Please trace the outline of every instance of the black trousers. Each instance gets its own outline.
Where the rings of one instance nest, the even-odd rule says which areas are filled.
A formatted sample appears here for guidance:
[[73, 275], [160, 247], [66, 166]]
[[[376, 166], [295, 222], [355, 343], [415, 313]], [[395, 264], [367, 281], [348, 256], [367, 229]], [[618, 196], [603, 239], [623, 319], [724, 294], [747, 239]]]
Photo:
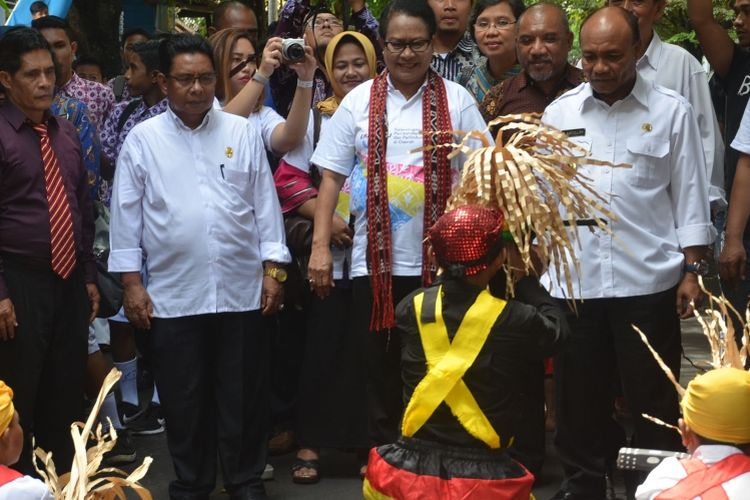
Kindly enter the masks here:
[[[364, 337], [366, 364], [366, 386], [368, 421], [368, 430], [371, 446], [377, 446], [395, 442], [400, 435], [400, 425], [404, 406], [400, 364], [401, 354], [401, 329], [394, 328], [387, 331], [369, 332], [372, 298], [372, 293], [369, 277], [353, 278], [353, 291], [354, 309], [353, 326], [355, 334]], [[404, 297], [421, 286], [421, 277], [407, 277], [393, 276], [392, 281], [394, 306], [398, 304]]]
[[238, 313], [221, 313], [166, 319], [153, 319], [150, 336], [154, 363], [154, 374], [166, 422], [167, 442], [177, 478], [169, 485], [170, 499], [208, 499], [215, 486], [217, 452], [220, 460], [225, 486], [231, 497], [246, 491], [264, 492], [261, 476], [266, 462], [266, 451], [269, 428], [268, 329], [259, 311]]
[[[631, 325], [636, 325], [646, 334], [651, 344], [675, 374], [679, 378], [681, 343], [680, 325], [676, 310], [676, 287], [664, 292], [636, 297], [586, 300], [577, 304], [578, 316], [570, 311], [568, 318], [571, 333], [563, 351], [555, 358], [555, 374], [557, 386], [557, 431], [555, 442], [565, 473], [563, 488], [577, 499], [602, 500], [605, 496], [605, 472], [612, 426], [613, 402], [613, 382], [618, 370], [624, 397], [634, 418], [635, 443], [637, 447], [668, 450], [681, 450], [679, 435], [672, 430], [654, 424], [640, 417], [643, 412], [674, 424], [679, 416], [678, 398], [675, 390]], [[560, 306], [569, 308], [562, 300]]]
[[49, 269], [3, 255], [3, 273], [15, 310], [18, 325], [14, 340], [0, 341], [0, 377], [14, 390], [14, 404], [25, 434], [24, 449], [16, 467], [24, 473], [35, 475], [31, 460], [32, 433], [36, 440], [36, 445], [52, 453], [58, 473], [68, 471], [72, 463], [73, 447], [70, 431], [70, 424], [82, 418], [85, 370], [87, 353], [88, 319], [90, 308], [82, 271], [77, 268], [67, 280], [62, 280]]

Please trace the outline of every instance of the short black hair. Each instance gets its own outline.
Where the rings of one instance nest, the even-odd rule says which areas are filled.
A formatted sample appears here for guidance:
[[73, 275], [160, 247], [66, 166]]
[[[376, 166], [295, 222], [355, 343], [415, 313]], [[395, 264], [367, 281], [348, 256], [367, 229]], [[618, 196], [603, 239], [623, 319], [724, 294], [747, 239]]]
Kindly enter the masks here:
[[98, 66], [102, 71], [103, 67], [101, 61], [97, 58], [93, 56], [88, 54], [83, 54], [85, 55], [78, 56], [73, 63], [73, 69], [77, 69], [78, 66], [83, 65], [93, 65]]
[[0, 71], [4, 71], [10, 74], [15, 74], [20, 69], [22, 56], [30, 52], [38, 50], [45, 50], [49, 52], [54, 62], [54, 55], [46, 39], [42, 36], [40, 32], [34, 29], [25, 27], [20, 27], [9, 30], [0, 39]]
[[140, 27], [131, 27], [124, 31], [121, 38], [120, 43], [121, 48], [124, 48], [126, 43], [127, 39], [134, 35], [141, 35], [147, 39], [151, 39], [152, 35], [144, 28]]
[[223, 18], [225, 14], [228, 10], [242, 9], [251, 10], [252, 12], [252, 8], [245, 4], [238, 1], [235, 0], [231, 1], [226, 1], [219, 3], [213, 12], [212, 17], [212, 26], [216, 27], [219, 22], [219, 20]]
[[475, 40], [474, 28], [478, 17], [488, 8], [505, 3], [509, 5], [517, 22], [519, 21], [521, 16], [526, 9], [526, 7], [523, 0], [478, 0], [474, 6], [470, 18], [469, 31]]
[[132, 45], [131, 53], [138, 56], [148, 72], [155, 71], [159, 71], [160, 65], [159, 51], [162, 40], [149, 40], [144, 42], [138, 42]]
[[393, 15], [398, 14], [403, 14], [412, 17], [420, 18], [425, 24], [428, 29], [428, 33], [430, 40], [434, 36], [437, 30], [437, 23], [434, 12], [426, 0], [392, 0], [385, 8], [381, 14], [379, 21], [379, 33], [382, 40], [385, 40], [390, 20]]
[[186, 33], [179, 33], [170, 36], [162, 41], [159, 48], [160, 71], [167, 77], [170, 73], [173, 61], [177, 55], [199, 53], [206, 55], [215, 71], [215, 66], [211, 47], [205, 38], [197, 35]]
[[629, 26], [632, 33], [633, 44], [637, 46], [640, 42], [640, 30], [637, 17], [631, 12], [619, 6], [604, 6], [591, 12], [587, 15], [581, 24], [579, 30], [579, 40], [583, 29], [589, 20], [603, 10], [608, 9], [617, 9], [626, 21]]
[[30, 11], [31, 15], [39, 13], [47, 14], [48, 12], [48, 5], [43, 1], [34, 1], [30, 6]]
[[67, 20], [59, 17], [50, 15], [51, 16], [45, 16], [32, 21], [32, 27], [40, 31], [47, 29], [63, 29], [68, 37], [70, 42], [76, 41], [76, 37], [75, 34]]

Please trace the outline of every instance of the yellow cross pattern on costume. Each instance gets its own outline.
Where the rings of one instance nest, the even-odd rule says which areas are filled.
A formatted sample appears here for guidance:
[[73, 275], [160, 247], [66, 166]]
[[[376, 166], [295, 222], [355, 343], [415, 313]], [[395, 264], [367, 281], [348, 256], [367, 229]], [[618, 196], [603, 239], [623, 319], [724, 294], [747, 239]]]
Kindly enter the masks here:
[[435, 304], [434, 322], [422, 324], [422, 307], [426, 292], [415, 295], [414, 301], [417, 323], [428, 366], [428, 372], [415, 389], [405, 411], [402, 426], [402, 434], [408, 437], [413, 436], [425, 423], [441, 403], [445, 402], [467, 432], [494, 449], [501, 447], [500, 438], [461, 378], [472, 365], [485, 343], [495, 322], [506, 306], [506, 302], [493, 296], [487, 291], [482, 291], [466, 313], [451, 343], [442, 315], [442, 286], [437, 289]]

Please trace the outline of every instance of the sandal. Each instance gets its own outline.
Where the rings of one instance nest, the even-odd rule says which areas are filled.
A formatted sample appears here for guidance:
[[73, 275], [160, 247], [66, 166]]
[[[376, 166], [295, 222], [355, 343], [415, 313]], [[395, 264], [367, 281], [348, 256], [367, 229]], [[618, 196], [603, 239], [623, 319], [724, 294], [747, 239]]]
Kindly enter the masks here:
[[[292, 481], [297, 484], [316, 484], [320, 479], [319, 469], [320, 465], [318, 459], [304, 460], [300, 458], [296, 458], [296, 463], [291, 467]], [[300, 471], [303, 469], [308, 469], [314, 472], [308, 472], [304, 474]]]

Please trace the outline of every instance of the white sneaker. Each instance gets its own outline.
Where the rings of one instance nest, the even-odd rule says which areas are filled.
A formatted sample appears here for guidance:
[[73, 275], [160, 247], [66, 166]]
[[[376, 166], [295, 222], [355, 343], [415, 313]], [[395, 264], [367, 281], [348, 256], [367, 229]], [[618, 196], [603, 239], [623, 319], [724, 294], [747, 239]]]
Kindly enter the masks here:
[[263, 472], [261, 476], [261, 479], [265, 481], [272, 480], [274, 479], [274, 467], [270, 464], [266, 464]]

